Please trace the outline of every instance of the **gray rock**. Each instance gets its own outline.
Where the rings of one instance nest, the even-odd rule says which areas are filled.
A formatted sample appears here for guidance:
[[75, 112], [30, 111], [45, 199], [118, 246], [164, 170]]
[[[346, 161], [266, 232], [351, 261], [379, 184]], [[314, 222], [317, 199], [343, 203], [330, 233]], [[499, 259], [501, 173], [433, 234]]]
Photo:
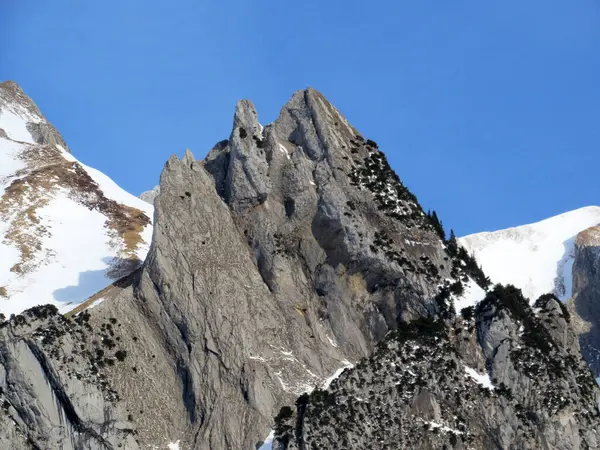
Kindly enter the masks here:
[[[2, 448], [19, 449], [39, 448], [82, 449], [89, 450], [121, 448], [134, 450], [139, 448], [131, 430], [117, 425], [127, 421], [127, 415], [114, 401], [110, 391], [103, 387], [102, 376], [90, 370], [90, 359], [81, 348], [77, 338], [82, 328], [55, 315], [55, 307], [38, 307], [25, 313], [9, 323], [5, 321], [0, 332], [0, 390], [3, 408], [0, 414], [0, 441]], [[68, 360], [59, 358], [59, 354], [70, 355]], [[60, 338], [60, 349], [55, 344], [56, 338]]]
[[59, 145], [68, 152], [70, 152], [69, 148], [63, 138], [51, 124], [47, 122], [41, 122], [37, 123], [27, 123], [27, 129], [31, 134], [34, 141], [35, 142], [40, 145]]
[[141, 194], [140, 194], [139, 198], [147, 203], [154, 205], [154, 200], [158, 195], [160, 192], [160, 186], [158, 185], [153, 188], [153, 189], [146, 191]]
[[225, 195], [231, 205], [240, 210], [253, 208], [263, 203], [266, 199], [271, 187], [268, 171], [268, 165], [265, 152], [261, 145], [262, 139], [261, 127], [258, 122], [256, 110], [250, 101], [242, 100], [237, 103], [234, 119], [233, 130], [229, 140], [228, 149], [229, 157], [227, 174], [225, 180]]

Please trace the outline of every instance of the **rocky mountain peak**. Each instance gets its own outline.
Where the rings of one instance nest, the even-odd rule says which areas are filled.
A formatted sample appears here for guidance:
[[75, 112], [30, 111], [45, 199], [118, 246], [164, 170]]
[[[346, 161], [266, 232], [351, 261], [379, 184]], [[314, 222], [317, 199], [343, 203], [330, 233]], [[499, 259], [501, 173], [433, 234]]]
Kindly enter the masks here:
[[0, 88], [1, 96], [7, 103], [10, 98], [13, 102], [16, 99], [28, 100], [22, 89], [18, 84], [11, 80], [6, 80], [8, 81], [0, 82]]
[[[153, 411], [126, 421], [126, 429], [136, 429], [138, 444], [158, 446], [179, 440], [190, 448], [252, 448], [265, 437], [279, 408], [301, 394], [323, 384], [331, 374], [369, 354], [380, 340], [403, 321], [447, 311], [454, 300], [473, 288], [458, 256], [449, 254], [427, 215], [393, 172], [374, 141], [362, 138], [319, 93], [311, 89], [295, 93], [274, 123], [261, 128], [254, 106], [248, 100], [237, 103], [230, 138], [217, 144], [204, 161], [196, 161], [191, 152], [167, 160], [157, 191], [152, 242], [143, 267], [129, 278], [89, 298], [95, 308], [81, 312], [81, 327], [52, 318], [53, 324], [30, 322], [40, 311], [10, 321], [7, 329], [26, 322], [28, 335], [50, 325], [53, 339], [31, 344], [32, 352], [45, 362], [22, 369], [46, 378], [51, 365], [54, 381], [34, 394], [43, 398], [63, 397], [73, 367], [86, 367], [79, 384], [68, 390], [78, 399], [103, 398], [89, 408], [73, 397], [70, 423], [87, 423], [90, 430], [104, 430], [106, 443], [133, 448], [127, 435], [100, 417], [124, 422], [123, 411]], [[26, 427], [19, 428], [35, 441], [62, 445], [66, 442], [82, 442], [67, 431], [55, 434], [53, 420], [38, 423], [34, 432]], [[18, 388], [6, 398], [13, 407], [11, 415], [27, 423], [30, 412], [18, 405]], [[98, 326], [113, 344], [107, 349], [86, 333]], [[46, 415], [60, 414], [67, 405], [50, 402], [42, 404]], [[135, 369], [133, 377], [124, 375], [123, 354]], [[76, 340], [86, 339], [76, 356], [70, 350]], [[110, 320], [127, 316], [118, 328]], [[154, 411], [158, 401], [169, 414]]]
[[237, 102], [234, 115], [233, 129], [234, 131], [239, 128], [243, 128], [247, 133], [254, 134], [260, 134], [262, 131], [262, 127], [258, 122], [258, 118], [255, 106], [250, 100], [245, 100], [245, 99]]
[[[429, 442], [431, 448], [464, 448], [474, 442], [518, 449], [549, 441], [551, 449], [564, 433], [570, 445], [580, 439], [594, 448], [593, 426], [596, 391], [582, 367], [576, 340], [571, 339], [565, 313], [555, 298], [541, 298], [533, 310], [517, 289], [501, 286], [487, 293], [488, 281], [475, 260], [452, 237], [446, 238], [437, 216], [425, 213], [414, 196], [394, 173], [376, 142], [361, 136], [319, 92], [311, 88], [295, 93], [274, 122], [262, 128], [253, 104], [245, 99], [236, 104], [230, 137], [216, 144], [204, 160], [196, 160], [190, 151], [166, 161], [155, 196], [152, 242], [142, 267], [91, 297], [90, 301], [65, 317], [52, 308], [34, 308], [3, 323], [0, 330], [0, 395], [6, 414], [0, 416], [0, 445], [22, 450], [32, 441], [37, 447], [76, 450], [169, 448], [177, 444], [182, 450], [256, 449], [275, 425], [278, 448], [301, 448], [310, 441], [320, 448], [349, 448], [344, 440], [332, 440], [330, 422], [342, 431], [347, 423], [321, 411], [336, 404], [365, 403], [353, 412], [344, 406], [343, 414], [354, 414], [348, 443], [357, 438], [358, 448], [386, 447], [378, 437], [387, 428], [389, 438], [405, 436], [387, 416], [369, 431], [354, 426], [373, 423], [390, 402], [407, 424], [407, 442]], [[531, 410], [549, 403], [554, 409], [534, 417]], [[473, 399], [482, 399], [481, 408], [469, 411]], [[565, 404], [556, 385], [570, 392]], [[444, 431], [440, 440], [422, 435]], [[557, 370], [544, 377], [547, 367]]]

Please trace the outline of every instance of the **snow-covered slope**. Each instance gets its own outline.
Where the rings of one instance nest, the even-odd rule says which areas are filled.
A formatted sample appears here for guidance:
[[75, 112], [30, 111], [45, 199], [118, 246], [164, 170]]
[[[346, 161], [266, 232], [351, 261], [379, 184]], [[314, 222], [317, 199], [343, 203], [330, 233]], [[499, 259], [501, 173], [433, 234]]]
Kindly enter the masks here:
[[152, 206], [122, 190], [107, 176], [78, 162], [69, 152], [60, 136], [41, 114], [33, 102], [13, 82], [0, 83], [0, 312], [8, 316], [39, 304], [53, 304], [63, 311], [69, 310], [112, 282], [134, 270], [145, 257], [151, 237]]
[[512, 284], [523, 290], [524, 295], [533, 301], [543, 294], [553, 292], [563, 301], [571, 297], [572, 285], [572, 273], [574, 242], [578, 233], [592, 226], [600, 224], [600, 207], [591, 206], [569, 212], [535, 223], [493, 232], [483, 232], [464, 237], [458, 240], [469, 252], [474, 254], [486, 274], [495, 283]]

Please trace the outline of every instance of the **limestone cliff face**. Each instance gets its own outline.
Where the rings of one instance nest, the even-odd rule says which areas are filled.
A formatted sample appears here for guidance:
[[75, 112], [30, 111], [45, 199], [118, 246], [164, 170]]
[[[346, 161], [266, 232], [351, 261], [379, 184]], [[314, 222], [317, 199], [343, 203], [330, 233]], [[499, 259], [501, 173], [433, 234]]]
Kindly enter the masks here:
[[263, 129], [251, 102], [243, 101], [237, 105], [233, 131], [228, 141], [218, 144], [207, 156], [205, 166], [214, 178], [217, 191], [230, 208], [233, 220], [248, 244], [254, 263], [271, 294], [278, 298], [287, 309], [300, 311], [307, 329], [326, 330], [330, 338], [351, 357], [368, 355], [374, 343], [395, 327], [398, 319], [426, 315], [436, 310], [434, 298], [438, 292], [438, 283], [450, 274], [451, 265], [438, 237], [431, 227], [416, 200], [397, 179], [374, 142], [366, 140], [348, 124], [345, 118], [315, 90], [309, 89], [295, 94], [275, 122]]
[[577, 236], [575, 244], [575, 259], [573, 267], [573, 294], [572, 307], [576, 315], [581, 319], [578, 323], [578, 328], [581, 346], [584, 356], [592, 368], [596, 377], [600, 377], [600, 225], [583, 231]]
[[[217, 145], [204, 161], [196, 161], [188, 151], [182, 161], [172, 157], [164, 169], [157, 198], [153, 244], [133, 294], [148, 316], [165, 327], [166, 347], [176, 349], [174, 362], [181, 385], [187, 422], [181, 439], [192, 448], [251, 448], [266, 435], [280, 406], [315, 386], [341, 366], [369, 354], [375, 344], [402, 319], [437, 313], [440, 303], [435, 298], [444, 277], [452, 278], [450, 264], [438, 237], [415, 200], [393, 175], [375, 143], [360, 137], [318, 92], [310, 90], [296, 93], [275, 123], [262, 129], [252, 103], [241, 100], [236, 109], [231, 138]], [[135, 401], [145, 393], [135, 392]], [[164, 418], [151, 427], [160, 427]]]

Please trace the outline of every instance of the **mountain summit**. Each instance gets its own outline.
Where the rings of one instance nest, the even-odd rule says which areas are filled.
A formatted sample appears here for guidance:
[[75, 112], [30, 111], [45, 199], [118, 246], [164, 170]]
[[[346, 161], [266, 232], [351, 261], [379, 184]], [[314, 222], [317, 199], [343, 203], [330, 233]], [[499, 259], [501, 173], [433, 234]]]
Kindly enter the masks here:
[[145, 258], [152, 232], [151, 224], [152, 208], [121, 189], [105, 175], [79, 162], [70, 152], [64, 140], [51, 124], [45, 119], [31, 99], [13, 82], [0, 82], [0, 313], [7, 316], [41, 304], [54, 304], [62, 311], [70, 310], [99, 290], [136, 269]]
[[61, 315], [51, 306], [34, 307], [0, 324], [0, 449], [59, 448], [68, 450], [141, 449], [221, 450], [258, 448], [273, 428], [275, 448], [473, 448], [598, 448], [595, 433], [599, 426], [596, 397], [599, 391], [573, 337], [568, 317], [553, 296], [539, 299], [535, 313], [516, 288], [498, 286], [488, 292], [489, 280], [453, 235], [447, 240], [436, 214], [426, 213], [392, 169], [375, 141], [362, 136], [316, 89], [296, 91], [273, 124], [263, 126], [251, 101], [237, 102], [230, 137], [216, 144], [204, 160], [196, 160], [191, 152], [169, 158], [153, 193], [154, 221], [151, 245], [142, 267], [94, 296], [105, 300], [93, 308]]

